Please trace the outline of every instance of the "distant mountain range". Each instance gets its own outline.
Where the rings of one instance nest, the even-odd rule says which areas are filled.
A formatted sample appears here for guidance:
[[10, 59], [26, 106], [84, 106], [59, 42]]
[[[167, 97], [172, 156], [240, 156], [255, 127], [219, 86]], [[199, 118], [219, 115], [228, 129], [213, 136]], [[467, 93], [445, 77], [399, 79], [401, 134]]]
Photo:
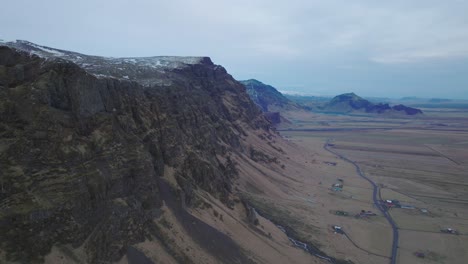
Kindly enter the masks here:
[[295, 111], [306, 111], [351, 114], [377, 114], [400, 115], [414, 115], [423, 114], [420, 109], [410, 107], [400, 104], [391, 106], [387, 103], [373, 103], [353, 93], [348, 93], [337, 96], [331, 99], [324, 97], [293, 95], [284, 95], [275, 88], [271, 86], [254, 79], [249, 80], [240, 81], [246, 88], [247, 92], [250, 97], [261, 109], [270, 120], [274, 123], [279, 123], [282, 117], [280, 113]]
[[357, 113], [355, 112], [380, 114], [389, 113], [394, 114], [415, 115], [422, 114], [422, 111], [419, 109], [405, 106], [401, 104], [392, 106], [386, 103], [381, 103], [375, 104], [367, 100], [360, 97], [353, 93], [345, 93], [347, 94], [342, 94], [335, 97], [329, 102], [323, 106], [322, 111], [328, 112], [345, 113]]

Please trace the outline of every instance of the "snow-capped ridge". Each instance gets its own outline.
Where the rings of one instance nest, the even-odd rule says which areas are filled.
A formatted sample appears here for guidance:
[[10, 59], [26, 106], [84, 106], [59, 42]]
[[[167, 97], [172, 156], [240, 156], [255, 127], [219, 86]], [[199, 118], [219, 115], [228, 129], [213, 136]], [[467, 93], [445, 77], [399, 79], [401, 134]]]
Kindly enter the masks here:
[[136, 81], [146, 85], [157, 82], [158, 77], [167, 70], [181, 69], [194, 65], [201, 64], [214, 65], [209, 57], [199, 57], [191, 56], [187, 57], [177, 56], [163, 56], [141, 57], [125, 57], [119, 58], [88, 55], [70, 51], [62, 50], [40, 45], [24, 40], [17, 40], [8, 42], [0, 42], [0, 44], [26, 52], [32, 55], [38, 56], [47, 60], [61, 59], [73, 62], [88, 72], [100, 78], [105, 77], [109, 77], [127, 80]]

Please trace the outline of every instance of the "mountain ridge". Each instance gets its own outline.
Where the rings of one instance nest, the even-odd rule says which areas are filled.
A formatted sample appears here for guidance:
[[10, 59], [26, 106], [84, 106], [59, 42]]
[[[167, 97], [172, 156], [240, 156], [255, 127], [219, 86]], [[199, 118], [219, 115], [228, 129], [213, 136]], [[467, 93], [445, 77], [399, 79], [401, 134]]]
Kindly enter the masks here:
[[[202, 64], [210, 65], [225, 71], [223, 68], [214, 64], [209, 57], [173, 56], [130, 57], [122, 57], [120, 58], [89, 55], [42, 46], [28, 41], [20, 40], [13, 42], [6, 42], [2, 44], [40, 57], [46, 60], [63, 60], [73, 62], [91, 74], [99, 78], [111, 77], [119, 79], [136, 81], [145, 86], [157, 84], [160, 85], [171, 85], [165, 76], [174, 71], [192, 67]], [[160, 81], [165, 78], [165, 82]]]

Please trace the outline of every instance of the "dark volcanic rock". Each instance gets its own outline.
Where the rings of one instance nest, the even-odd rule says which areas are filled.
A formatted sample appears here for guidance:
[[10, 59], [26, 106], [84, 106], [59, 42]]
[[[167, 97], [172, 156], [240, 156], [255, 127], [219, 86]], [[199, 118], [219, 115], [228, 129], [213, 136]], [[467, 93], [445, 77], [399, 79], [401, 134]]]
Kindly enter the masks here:
[[0, 47], [0, 182], [2, 187], [0, 196], [0, 244], [8, 259], [25, 263], [40, 262], [53, 245], [69, 244], [76, 248], [83, 245], [90, 263], [117, 261], [130, 245], [144, 240], [154, 228], [153, 219], [159, 215], [163, 199], [158, 179], [163, 175], [165, 166], [175, 167], [177, 179], [187, 201], [191, 200], [191, 189], [202, 188], [227, 203], [236, 172], [229, 163], [225, 163], [217, 157], [226, 157], [230, 152], [245, 151], [241, 140], [247, 130], [263, 129], [268, 132], [270, 124], [249, 98], [243, 86], [237, 82], [220, 66], [213, 64], [209, 58], [156, 57], [133, 59], [111, 59], [46, 48], [27, 42], [17, 42]]

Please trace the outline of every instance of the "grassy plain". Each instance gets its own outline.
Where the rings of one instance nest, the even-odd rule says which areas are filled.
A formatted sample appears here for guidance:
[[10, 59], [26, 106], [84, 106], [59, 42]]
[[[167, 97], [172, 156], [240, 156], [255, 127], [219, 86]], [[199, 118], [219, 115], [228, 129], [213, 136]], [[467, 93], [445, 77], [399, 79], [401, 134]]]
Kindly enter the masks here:
[[[279, 128], [281, 135], [311, 152], [316, 153], [315, 162], [333, 161], [337, 166], [327, 166], [319, 178], [324, 186], [329, 186], [334, 180], [331, 174], [344, 179], [345, 185], [342, 192], [329, 192], [320, 198], [328, 209], [355, 211], [361, 208], [377, 211], [372, 205], [370, 184], [362, 180], [351, 166], [342, 160], [336, 159], [329, 153], [325, 153], [322, 148], [327, 139], [332, 139], [333, 150], [356, 162], [366, 175], [379, 185], [381, 198], [399, 200], [402, 204], [414, 207], [413, 209], [390, 208], [390, 213], [397, 225], [400, 233], [398, 258], [396, 263], [466, 263], [468, 259], [468, 165], [468, 113], [458, 111], [454, 114], [448, 110], [440, 111], [435, 110], [423, 116], [412, 118], [383, 118], [376, 116], [313, 115], [297, 115], [291, 114], [287, 117], [292, 123]], [[377, 254], [389, 254], [392, 236], [390, 227], [384, 218], [380, 216], [366, 220], [335, 216], [334, 221], [342, 226], [359, 246]], [[347, 246], [346, 242], [335, 239], [329, 247], [335, 250], [338, 255], [340, 251], [360, 263], [387, 263], [388, 260], [369, 259], [363, 262], [359, 262], [364, 253], [359, 249]], [[439, 231], [448, 227], [458, 230], [458, 235], [445, 234]], [[425, 258], [416, 257], [415, 252], [424, 252]]]

